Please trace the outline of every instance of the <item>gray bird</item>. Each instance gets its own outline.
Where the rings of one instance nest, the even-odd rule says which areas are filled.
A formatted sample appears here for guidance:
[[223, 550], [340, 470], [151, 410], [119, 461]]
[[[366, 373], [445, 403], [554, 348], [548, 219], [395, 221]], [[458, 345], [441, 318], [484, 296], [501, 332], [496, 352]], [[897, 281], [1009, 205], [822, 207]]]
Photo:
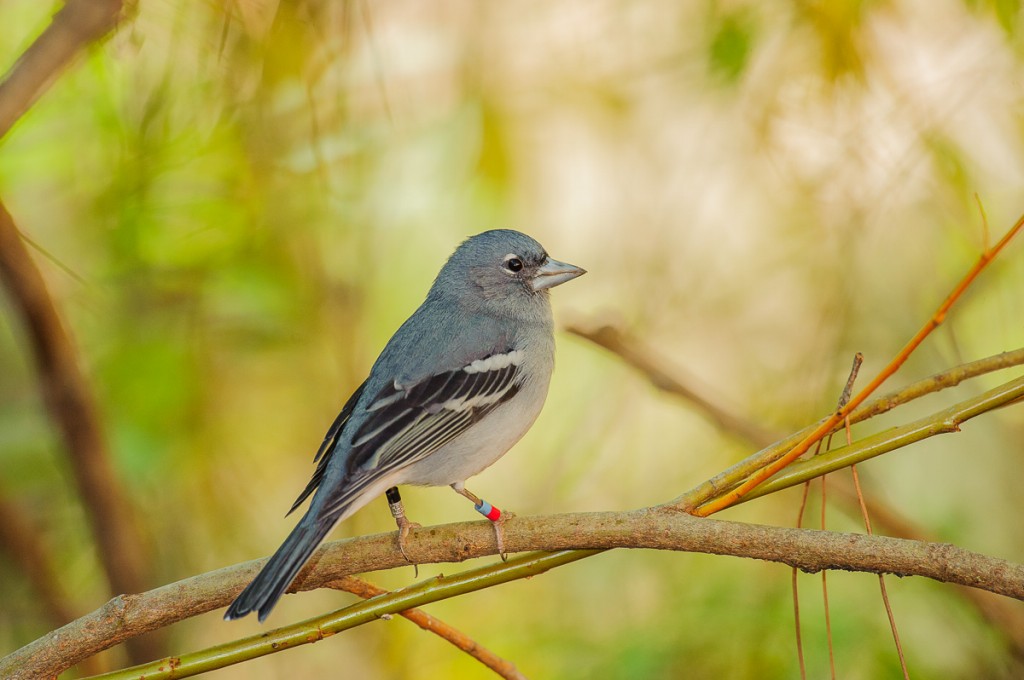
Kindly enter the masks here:
[[[424, 302], [390, 339], [361, 386], [353, 393], [328, 431], [314, 459], [317, 469], [289, 512], [313, 495], [308, 509], [286, 540], [226, 611], [225, 619], [237, 619], [257, 609], [262, 623], [289, 585], [332, 528], [388, 489], [403, 484], [449, 486], [475, 503], [479, 512], [494, 519], [500, 514], [465, 488], [465, 481], [496, 462], [527, 432], [543, 407], [554, 365], [553, 323], [548, 290], [586, 273], [581, 268], [552, 259], [536, 240], [513, 230], [492, 230], [469, 238], [458, 247], [438, 274]], [[410, 523], [397, 513], [401, 551]]]

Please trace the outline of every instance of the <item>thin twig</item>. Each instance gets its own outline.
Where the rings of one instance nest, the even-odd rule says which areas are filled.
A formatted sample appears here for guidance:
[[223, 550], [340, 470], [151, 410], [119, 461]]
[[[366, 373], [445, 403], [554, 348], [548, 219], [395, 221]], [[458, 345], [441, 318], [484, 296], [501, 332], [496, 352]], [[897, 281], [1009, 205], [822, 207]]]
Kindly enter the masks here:
[[[823, 608], [831, 680], [836, 679], [835, 652], [832, 631], [830, 611], [830, 604], [827, 581], [827, 570], [822, 570], [821, 577]], [[837, 402], [836, 413], [840, 412], [850, 399], [856, 379], [863, 361], [863, 353], [857, 352], [854, 357], [848, 379]], [[821, 475], [820, 480], [821, 490], [820, 513], [820, 530], [826, 530], [827, 490], [827, 475]], [[831, 450], [832, 434], [830, 433], [827, 438], [826, 450]], [[816, 454], [820, 452], [821, 441], [819, 440]], [[847, 418], [847, 437], [849, 437], [849, 427]]]
[[738, 486], [719, 496], [697, 499], [694, 514], [705, 517], [733, 505], [760, 484], [803, 455], [814, 442], [822, 438], [880, 387], [882, 383], [898, 370], [911, 354], [935, 328], [942, 323], [953, 305], [986, 267], [1024, 226], [1023, 215], [994, 247], [985, 250], [977, 261], [954, 288], [932, 316], [894, 358], [844, 407], [826, 419], [784, 455], [773, 461], [762, 461], [762, 465]]
[[854, 357], [850, 373], [847, 381], [841, 394], [837, 404], [837, 411], [841, 410], [849, 401], [851, 397], [853, 388], [860, 369], [863, 362], [863, 353], [857, 352]]
[[51, 23], [4, 76], [0, 84], [0, 140], [4, 137], [15, 123], [56, 80], [67, 66], [91, 43], [103, 37], [115, 28], [122, 12], [122, 0], [69, 0], [54, 17]]
[[[0, 495], [0, 552], [6, 553], [13, 564], [17, 565], [31, 584], [46, 616], [55, 629], [79, 617], [70, 605], [70, 598], [61, 585], [58, 575], [53, 567], [54, 562], [41, 538], [41, 533], [33, 524], [32, 520], [23, 513], [17, 505]], [[88, 674], [102, 673], [105, 667], [98, 656], [83, 660], [81, 670]]]
[[[701, 409], [711, 401], [701, 397], [701, 390], [673, 373], [669, 374], [664, 367], [671, 363], [646, 348], [635, 338], [622, 329], [613, 325], [571, 325], [567, 330], [609, 351], [667, 393], [677, 396]], [[847, 416], [852, 424], [880, 415], [909, 402], [960, 384], [966, 380], [1000, 370], [1024, 364], [1024, 348], [979, 359], [935, 374], [868, 402]], [[1015, 657], [1024, 661], [1024, 612], [1012, 603], [975, 589], [955, 587], [956, 591], [974, 606], [983, 618], [1006, 639]], [[935, 541], [936, 537], [918, 527], [887, 504], [874, 500], [859, 499], [852, 484], [841, 478], [834, 480], [832, 488], [844, 504], [854, 509], [862, 500], [885, 535], [918, 540]], [[735, 414], [727, 413], [725, 418], [708, 417], [727, 433], [735, 435], [764, 448], [782, 438], [781, 434], [773, 433]], [[724, 473], [674, 500], [672, 504], [681, 507], [691, 497], [705, 486], [718, 485]], [[770, 448], [781, 451], [797, 441], [813, 428], [807, 428]], [[729, 423], [746, 423], [746, 427], [730, 429]]]
[[[822, 600], [830, 674], [831, 680], [836, 680], [835, 649], [832, 632], [830, 602], [827, 579], [828, 571], [824, 569], [821, 574]], [[836, 413], [840, 412], [850, 399], [855, 381], [863, 361], [863, 355], [858, 351], [854, 357], [851, 369], [846, 383], [837, 402]], [[828, 475], [822, 475], [819, 480], [821, 489], [820, 496], [820, 519], [819, 528], [823, 531], [827, 530], [826, 516], [827, 512], [827, 501]], [[833, 433], [829, 433], [825, 441], [825, 451], [831, 450]], [[815, 455], [820, 455], [822, 441], [818, 440]]]
[[[829, 602], [827, 580], [828, 569], [821, 571], [821, 581], [823, 601], [823, 610], [825, 625], [830, 672], [830, 677], [834, 680], [836, 679], [836, 675], [834, 651]], [[820, 506], [820, 530], [826, 531], [827, 485], [827, 476], [823, 475], [820, 479], [821, 491], [820, 495], [821, 499]]]
[[[890, 626], [902, 671], [905, 680], [910, 680], [905, 658], [897, 626], [888, 595], [884, 577], [881, 573], [879, 577], [880, 593]], [[851, 465], [850, 468], [856, 497], [867, 534], [872, 534], [871, 520], [866, 506], [865, 499], [860, 483], [856, 465]], [[862, 360], [862, 355], [858, 353], [854, 363], [855, 368], [843, 396], [848, 399], [854, 381], [856, 372]], [[846, 438], [847, 446], [852, 445], [852, 431], [849, 415], [844, 420], [844, 430]]]
[[[519, 672], [513, 663], [499, 656], [449, 624], [419, 609], [414, 608], [398, 612], [398, 614], [426, 631], [433, 633], [474, 658], [501, 677], [510, 680], [525, 680], [525, 676]], [[335, 581], [327, 583], [325, 587], [346, 591], [364, 599], [386, 595], [390, 592], [355, 576], [347, 576]]]
[[[799, 570], [794, 567], [791, 570], [791, 586], [793, 599], [795, 634], [795, 639], [800, 670], [800, 675], [802, 680], [806, 680], [807, 675], [803, 649], [800, 616], [798, 584], [798, 578]], [[796, 521], [796, 527], [801, 529], [804, 512], [806, 508], [810, 487], [810, 482], [806, 482], [803, 486], [803, 491]]]
[[571, 323], [565, 330], [607, 350], [644, 375], [654, 386], [663, 391], [682, 398], [693, 405], [714, 424], [722, 430], [739, 436], [762, 447], [777, 440], [779, 435], [728, 409], [706, 396], [707, 389], [697, 386], [696, 380], [676, 368], [666, 369], [672, 363], [663, 356], [659, 356], [621, 328], [607, 324], [591, 327]]
[[[903, 676], [905, 680], [910, 678], [905, 656], [886, 586], [884, 575], [878, 574], [881, 595], [896, 648]], [[872, 534], [870, 517], [865, 502], [856, 465], [851, 465], [851, 472], [855, 489], [860, 506], [867, 534]]]
[[964, 423], [980, 415], [1018, 401], [1024, 397], [1024, 376], [1023, 376], [921, 419], [865, 437], [848, 446], [840, 447], [806, 460], [796, 462], [747, 495], [743, 500], [751, 500], [849, 466], [937, 435], [958, 432]]

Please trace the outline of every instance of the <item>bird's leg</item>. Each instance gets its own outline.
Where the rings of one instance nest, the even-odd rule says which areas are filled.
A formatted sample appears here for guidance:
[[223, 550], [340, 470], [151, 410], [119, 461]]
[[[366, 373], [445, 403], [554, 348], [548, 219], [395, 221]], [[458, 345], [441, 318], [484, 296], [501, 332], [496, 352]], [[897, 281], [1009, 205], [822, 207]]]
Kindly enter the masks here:
[[507, 561], [507, 556], [504, 547], [502, 524], [513, 514], [503, 511], [477, 496], [464, 487], [464, 483], [454, 483], [450, 487], [461, 495], [474, 503], [474, 507], [476, 511], [491, 521], [494, 529], [496, 541], [500, 556], [503, 561]]
[[406, 517], [401, 497], [397, 487], [391, 487], [386, 491], [386, 495], [389, 505], [389, 509], [395, 520], [398, 527], [398, 546], [403, 556], [408, 562], [414, 566], [415, 574], [418, 578], [418, 567], [409, 556], [405, 548], [405, 541], [411, 529], [416, 528], [421, 528], [419, 524], [411, 521]]

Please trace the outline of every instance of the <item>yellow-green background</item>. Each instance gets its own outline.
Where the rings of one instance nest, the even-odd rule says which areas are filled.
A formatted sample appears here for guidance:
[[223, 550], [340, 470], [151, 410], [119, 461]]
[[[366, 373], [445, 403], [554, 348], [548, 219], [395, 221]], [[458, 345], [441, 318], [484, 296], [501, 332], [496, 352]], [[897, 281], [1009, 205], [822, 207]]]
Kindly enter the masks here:
[[[552, 294], [558, 321], [620, 322], [731, 407], [768, 426], [793, 430], [832, 408], [855, 350], [865, 352], [865, 376], [882, 366], [928, 316], [985, 243], [977, 193], [995, 238], [1024, 211], [1024, 56], [1019, 3], [1009, 0], [418, 2], [184, 2], [141, 0], [137, 15], [67, 72], [0, 144], [0, 194], [26, 237], [74, 336], [101, 407], [116, 465], [147, 538], [154, 586], [272, 552], [292, 526], [282, 515], [312, 473], [311, 458], [324, 432], [394, 329], [417, 306], [445, 257], [464, 237], [491, 227], [515, 227], [536, 236], [555, 257], [584, 266], [590, 273]], [[535, 678], [791, 678], [797, 676], [787, 567], [720, 557], [623, 551], [599, 556], [538, 577], [428, 607]], [[673, 497], [749, 452], [603, 352], [563, 332], [547, 408], [527, 438], [470, 487], [502, 507], [524, 514], [635, 508]], [[1011, 560], [1024, 561], [1021, 496], [1024, 415], [1018, 405], [862, 467], [869, 490], [948, 542]], [[109, 597], [59, 438], [42, 407], [22, 327], [4, 293], [0, 295], [0, 490], [34, 519], [79, 612], [98, 607]], [[396, 619], [213, 674], [216, 678], [311, 677], [414, 678], [489, 677], [487, 670], [438, 639]], [[890, 591], [913, 678], [1007, 677], [1016, 672], [998, 637], [946, 585], [891, 578]], [[973, 287], [945, 326], [914, 356], [894, 384], [1024, 344], [1024, 246], [1017, 242]], [[829, 581], [836, 663], [842, 678], [896, 677], [898, 668], [874, 576], [836, 573]], [[25, 577], [0, 553], [0, 654], [49, 630]], [[53, 3], [10, 0], [0, 4], [0, 66], [7, 69], [48, 23]], [[253, 619], [227, 624], [214, 612], [171, 627], [171, 652], [186, 652], [261, 630]], [[818, 577], [800, 579], [809, 677], [826, 677], [828, 667]], [[409, 515], [424, 524], [473, 519], [470, 505], [446, 489], [405, 491]], [[323, 591], [285, 597], [268, 624], [281, 624], [345, 605], [352, 596]], [[722, 515], [751, 521], [792, 524], [799, 496], [792, 491]], [[993, 375], [866, 426], [862, 432], [916, 417], [1001, 379]], [[335, 531], [338, 537], [390, 530], [393, 522], [380, 499]], [[389, 588], [412, 582], [411, 568], [370, 577]], [[829, 525], [854, 530], [858, 524], [833, 508]], [[421, 576], [461, 567], [421, 568]]]

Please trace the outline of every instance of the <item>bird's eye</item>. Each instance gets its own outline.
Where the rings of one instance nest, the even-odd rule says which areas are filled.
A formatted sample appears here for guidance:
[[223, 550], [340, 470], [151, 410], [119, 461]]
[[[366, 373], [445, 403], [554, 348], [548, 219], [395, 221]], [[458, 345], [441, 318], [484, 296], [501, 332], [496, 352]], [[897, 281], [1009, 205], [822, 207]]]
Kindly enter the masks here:
[[524, 265], [521, 259], [517, 257], [511, 257], [505, 261], [505, 265], [507, 269], [513, 272], [518, 272], [523, 269]]

